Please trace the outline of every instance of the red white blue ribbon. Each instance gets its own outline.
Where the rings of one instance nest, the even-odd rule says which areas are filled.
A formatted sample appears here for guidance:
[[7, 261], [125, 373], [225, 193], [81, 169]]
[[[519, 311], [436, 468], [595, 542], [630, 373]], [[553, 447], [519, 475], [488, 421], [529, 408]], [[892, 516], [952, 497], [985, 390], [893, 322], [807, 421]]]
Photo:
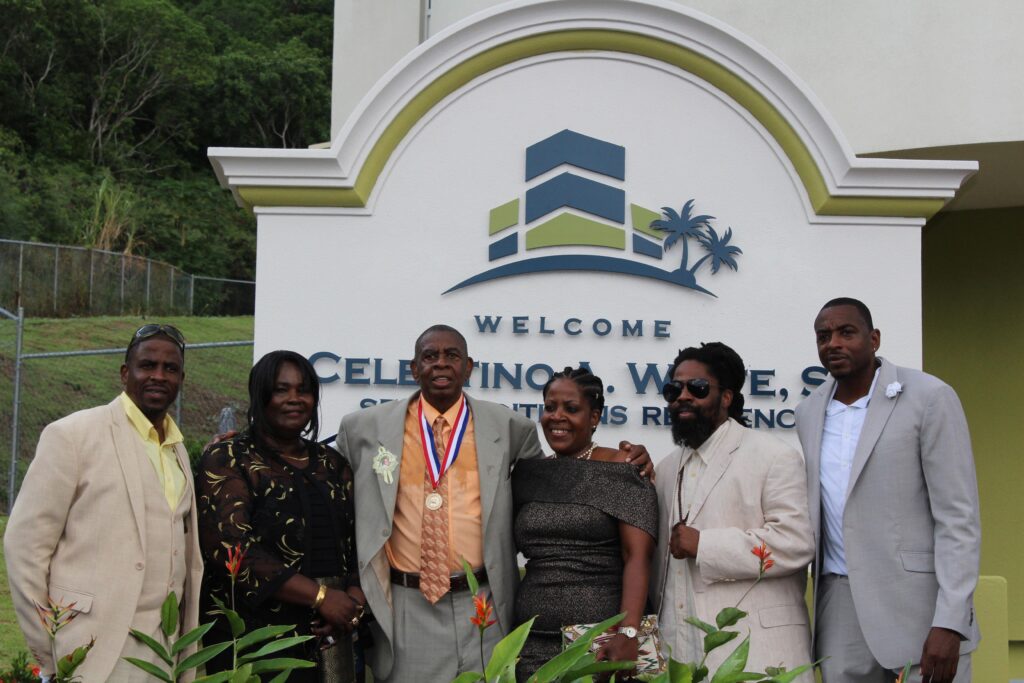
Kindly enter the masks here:
[[444, 453], [439, 453], [436, 448], [433, 431], [424, 414], [422, 398], [419, 404], [418, 411], [422, 443], [427, 470], [429, 474], [433, 488], [437, 488], [443, 476], [454, 464], [458, 456], [468, 424], [469, 411], [465, 396], [463, 396]]

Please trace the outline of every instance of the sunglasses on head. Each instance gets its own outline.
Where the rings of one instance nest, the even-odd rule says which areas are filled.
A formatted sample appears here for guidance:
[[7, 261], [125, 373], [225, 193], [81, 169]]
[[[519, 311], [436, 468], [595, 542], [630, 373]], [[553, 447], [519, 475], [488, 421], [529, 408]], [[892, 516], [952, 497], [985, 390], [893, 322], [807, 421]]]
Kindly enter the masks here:
[[665, 384], [662, 391], [663, 398], [669, 403], [673, 403], [682, 395], [684, 387], [694, 398], [699, 399], [705, 398], [709, 395], [712, 385], [710, 381], [702, 378], [692, 379], [684, 381], [673, 380]]
[[128, 346], [129, 349], [145, 340], [158, 335], [163, 335], [169, 338], [178, 346], [182, 353], [184, 353], [185, 347], [185, 339], [182, 333], [178, 329], [173, 326], [164, 324], [147, 324], [137, 329], [132, 338]]

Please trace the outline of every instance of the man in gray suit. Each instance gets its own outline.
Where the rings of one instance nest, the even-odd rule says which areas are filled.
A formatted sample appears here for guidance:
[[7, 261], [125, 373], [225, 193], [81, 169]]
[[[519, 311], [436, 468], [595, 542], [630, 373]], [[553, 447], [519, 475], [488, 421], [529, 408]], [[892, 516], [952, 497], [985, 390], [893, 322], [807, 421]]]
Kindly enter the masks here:
[[369, 655], [375, 681], [446, 681], [465, 671], [481, 669], [478, 629], [469, 620], [476, 613], [460, 563], [464, 557], [494, 601], [497, 624], [486, 631], [485, 656], [510, 628], [518, 572], [512, 529], [511, 469], [516, 460], [541, 454], [535, 423], [501, 405], [466, 397], [462, 390], [473, 368], [464, 337], [454, 328], [435, 324], [417, 338], [411, 371], [421, 390], [407, 400], [389, 402], [348, 415], [342, 420], [336, 445], [355, 470], [356, 532], [361, 584], [376, 620], [373, 630], [375, 644]]
[[971, 681], [970, 654], [980, 638], [972, 604], [979, 569], [980, 531], [977, 486], [966, 418], [954, 390], [932, 375], [895, 365], [876, 355], [881, 339], [866, 306], [856, 299], [840, 298], [825, 303], [814, 323], [818, 354], [830, 377], [797, 407], [797, 426], [806, 461], [811, 523], [816, 543], [815, 582], [815, 641], [825, 683], [891, 682], [908, 662], [915, 663], [910, 679], [944, 683]]

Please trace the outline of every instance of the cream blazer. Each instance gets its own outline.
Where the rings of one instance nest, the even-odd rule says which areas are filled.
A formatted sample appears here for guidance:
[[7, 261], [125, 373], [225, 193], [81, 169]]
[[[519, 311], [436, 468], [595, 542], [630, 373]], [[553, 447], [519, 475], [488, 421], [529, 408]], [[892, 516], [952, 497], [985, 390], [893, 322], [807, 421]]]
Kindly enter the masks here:
[[[45, 427], [13, 509], [3, 541], [8, 573], [16, 615], [29, 647], [46, 674], [54, 671], [49, 638], [40, 623], [33, 603], [45, 604], [48, 596], [66, 603], [75, 602], [76, 619], [57, 634], [57, 654], [61, 657], [95, 637], [95, 645], [78, 671], [84, 682], [106, 681], [125, 645], [141, 593], [147, 553], [141, 468], [151, 467], [143, 445], [125, 413], [119, 397], [110, 404], [73, 413]], [[202, 565], [196, 530], [196, 510], [194, 502], [186, 524], [186, 580], [182, 633], [197, 626]], [[185, 447], [176, 445], [179, 464], [186, 476], [188, 492], [195, 491]]]
[[[738, 630], [742, 636], [714, 651], [707, 661], [712, 672], [749, 632], [750, 650], [746, 671], [763, 671], [765, 667], [784, 664], [789, 670], [811, 662], [808, 610], [804, 599], [808, 566], [814, 554], [807, 504], [804, 464], [800, 454], [776, 437], [749, 429], [730, 419], [723, 427], [727, 429], [700, 482], [690, 510], [689, 524], [700, 531], [698, 556], [692, 568], [696, 617], [713, 625], [720, 609], [735, 606], [757, 577], [759, 562], [751, 549], [765, 541], [776, 564], [738, 606], [749, 615], [729, 630]], [[671, 517], [681, 463], [682, 449], [676, 449], [658, 465], [656, 480], [660, 512], [658, 544], [650, 587], [652, 602], [660, 613], [667, 576], [675, 559], [669, 554], [669, 539], [676, 520]], [[797, 680], [814, 681], [808, 673]]]

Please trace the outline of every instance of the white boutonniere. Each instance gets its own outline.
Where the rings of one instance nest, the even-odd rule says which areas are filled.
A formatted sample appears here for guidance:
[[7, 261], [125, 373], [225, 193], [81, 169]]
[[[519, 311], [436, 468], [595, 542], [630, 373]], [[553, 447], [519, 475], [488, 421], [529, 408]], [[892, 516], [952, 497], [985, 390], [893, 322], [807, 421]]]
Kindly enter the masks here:
[[397, 457], [380, 444], [377, 453], [373, 458], [372, 467], [374, 472], [383, 479], [386, 484], [392, 484], [394, 480], [393, 473], [397, 465], [398, 461]]
[[892, 399], [902, 392], [902, 383], [898, 382], [893, 382], [887, 385], [885, 389], [885, 394], [887, 398]]

